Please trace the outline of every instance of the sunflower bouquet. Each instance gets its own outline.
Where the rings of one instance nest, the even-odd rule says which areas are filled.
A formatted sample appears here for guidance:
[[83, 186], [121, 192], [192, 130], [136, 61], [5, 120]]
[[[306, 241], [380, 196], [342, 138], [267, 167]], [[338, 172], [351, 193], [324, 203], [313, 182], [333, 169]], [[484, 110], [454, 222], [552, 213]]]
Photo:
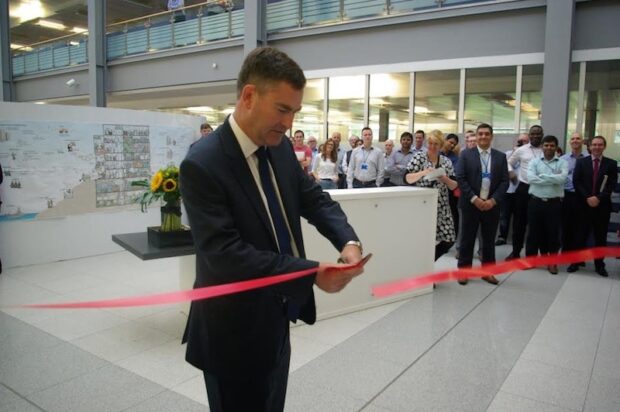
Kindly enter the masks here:
[[162, 199], [166, 206], [161, 207], [162, 217], [161, 231], [171, 231], [181, 229], [181, 215], [180, 202], [181, 194], [179, 188], [179, 171], [178, 167], [172, 165], [158, 170], [152, 177], [150, 181], [146, 179], [131, 182], [131, 185], [149, 189], [136, 199], [140, 203], [142, 212], [146, 212], [149, 205], [154, 201]]

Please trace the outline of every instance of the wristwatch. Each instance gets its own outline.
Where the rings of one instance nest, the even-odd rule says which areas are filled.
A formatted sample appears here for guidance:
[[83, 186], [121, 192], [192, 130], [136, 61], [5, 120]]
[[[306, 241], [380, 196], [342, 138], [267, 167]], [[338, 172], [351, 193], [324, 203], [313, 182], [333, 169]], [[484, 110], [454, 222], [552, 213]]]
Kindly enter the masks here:
[[348, 241], [345, 245], [345, 247], [349, 245], [354, 245], [358, 247], [360, 251], [360, 254], [364, 255], [363, 254], [363, 247], [361, 242], [360, 241], [350, 240], [352, 241]]

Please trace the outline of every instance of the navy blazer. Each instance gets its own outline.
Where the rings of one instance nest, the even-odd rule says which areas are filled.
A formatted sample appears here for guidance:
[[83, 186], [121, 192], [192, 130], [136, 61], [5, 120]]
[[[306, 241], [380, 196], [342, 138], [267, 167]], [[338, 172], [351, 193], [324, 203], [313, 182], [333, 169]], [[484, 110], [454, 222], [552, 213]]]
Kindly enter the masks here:
[[[456, 168], [456, 176], [461, 194], [459, 200], [459, 207], [465, 210], [476, 207], [471, 202], [471, 197], [480, 195], [482, 167], [478, 147], [470, 149], [466, 149], [461, 152]], [[509, 185], [509, 179], [506, 155], [495, 149], [491, 149], [491, 155], [490, 165], [491, 179], [489, 198], [493, 198], [498, 205], [502, 202]]]
[[[600, 163], [598, 175], [596, 179], [595, 194], [600, 199], [600, 205], [611, 209], [611, 195], [617, 183], [617, 161], [603, 156]], [[593, 162], [592, 157], [587, 156], [582, 158], [577, 159], [573, 175], [573, 182], [576, 192], [583, 201], [588, 197], [592, 196], [593, 170]], [[607, 181], [602, 191], [601, 188], [606, 175]]]
[[[305, 259], [300, 217], [304, 217], [340, 251], [349, 240], [359, 240], [341, 208], [300, 167], [289, 140], [285, 137], [278, 146], [269, 148], [270, 160], [278, 185], [292, 237], [300, 254], [300, 258], [280, 254], [268, 214], [246, 160], [227, 120], [207, 137], [198, 141], [189, 151], [180, 168], [180, 188], [192, 231], [196, 252], [196, 288], [263, 277], [267, 275], [292, 272], [317, 267], [319, 262]], [[316, 319], [313, 290], [314, 276], [308, 276], [300, 279], [269, 287], [217, 298], [192, 302], [183, 341], [188, 343], [186, 358], [189, 363], [205, 371], [222, 376], [264, 374], [271, 370], [279, 359], [288, 334], [287, 301], [292, 300], [302, 309], [299, 318], [310, 324]]]

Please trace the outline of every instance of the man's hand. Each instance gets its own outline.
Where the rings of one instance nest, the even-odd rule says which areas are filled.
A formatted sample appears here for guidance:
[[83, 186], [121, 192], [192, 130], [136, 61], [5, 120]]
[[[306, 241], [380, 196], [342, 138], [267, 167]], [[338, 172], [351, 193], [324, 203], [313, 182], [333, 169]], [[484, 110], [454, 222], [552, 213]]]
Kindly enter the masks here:
[[335, 293], [340, 291], [355, 277], [359, 275], [363, 272], [363, 267], [359, 267], [343, 270], [338, 268], [350, 266], [350, 264], [341, 264], [321, 263], [318, 268], [317, 274], [315, 278], [315, 284], [322, 290], [328, 293]]
[[599, 198], [596, 196], [591, 196], [585, 199], [588, 205], [589, 206], [593, 208], [599, 206], [600, 202]]
[[496, 205], [495, 201], [491, 198], [492, 199], [483, 200], [479, 198], [477, 198], [474, 202], [473, 204], [481, 211], [487, 211], [491, 209]]

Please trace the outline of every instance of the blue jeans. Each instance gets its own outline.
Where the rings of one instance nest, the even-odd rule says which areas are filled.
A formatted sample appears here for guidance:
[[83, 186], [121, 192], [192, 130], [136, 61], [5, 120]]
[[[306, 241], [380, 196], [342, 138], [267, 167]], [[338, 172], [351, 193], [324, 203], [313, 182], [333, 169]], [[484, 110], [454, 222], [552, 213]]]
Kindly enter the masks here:
[[337, 189], [337, 185], [333, 180], [329, 179], [322, 179], [318, 181], [322, 189], [326, 190], [331, 189]]

